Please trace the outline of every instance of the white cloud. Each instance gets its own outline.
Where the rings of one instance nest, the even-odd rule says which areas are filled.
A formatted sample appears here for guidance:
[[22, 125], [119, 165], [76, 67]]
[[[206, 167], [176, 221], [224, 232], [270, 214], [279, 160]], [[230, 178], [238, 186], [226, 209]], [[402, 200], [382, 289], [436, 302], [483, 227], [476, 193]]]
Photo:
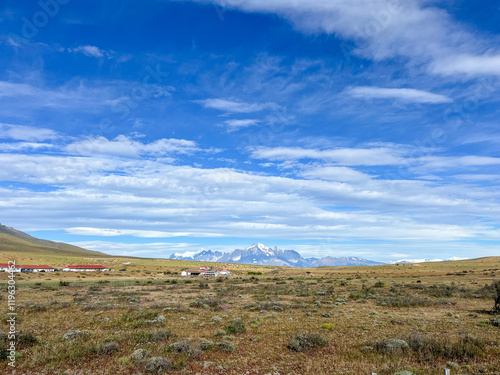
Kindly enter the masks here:
[[111, 141], [104, 137], [96, 137], [72, 143], [66, 147], [66, 151], [73, 154], [88, 155], [106, 155], [104, 154], [130, 157], [138, 157], [142, 155], [162, 156], [174, 153], [186, 154], [201, 151], [194, 141], [179, 139], [162, 139], [149, 143], [143, 143], [123, 135], [120, 135]]
[[444, 95], [436, 94], [429, 92], [420, 90], [404, 88], [385, 88], [377, 87], [361, 86], [359, 87], [350, 87], [344, 92], [356, 98], [369, 99], [393, 99], [405, 102], [416, 103], [437, 104], [448, 103], [452, 102], [452, 99]]
[[433, 72], [448, 75], [457, 75], [461, 74], [474, 75], [500, 75], [500, 55], [459, 55], [452, 58], [436, 61], [432, 66]]
[[198, 100], [194, 101], [206, 108], [214, 109], [226, 112], [233, 113], [249, 113], [263, 111], [261, 110], [272, 108], [277, 108], [277, 105], [273, 103], [248, 103], [237, 101], [229, 100], [218, 98], [210, 98], [212, 99]]
[[[4, 104], [2, 107], [2, 115], [10, 117], [18, 117], [34, 110], [42, 108], [63, 109], [74, 109], [85, 110], [87, 113], [101, 110], [103, 106], [110, 106], [109, 98], [116, 97], [115, 88], [106, 86], [96, 87], [87, 86], [83, 82], [76, 85], [72, 84], [63, 85], [54, 89], [44, 88], [43, 82], [37, 85], [31, 84], [0, 81], [0, 98], [4, 99]], [[29, 100], [29, 106], [26, 105], [26, 100]]]
[[30, 150], [38, 151], [38, 150], [55, 148], [56, 146], [51, 144], [43, 143], [21, 142], [16, 142], [14, 143], [0, 143], [0, 151], [7, 152], [25, 151]]
[[461, 174], [459, 175], [454, 175], [453, 178], [461, 180], [476, 181], [500, 181], [500, 174]]
[[373, 177], [368, 174], [354, 170], [355, 169], [344, 167], [315, 167], [311, 169], [307, 169], [300, 174], [307, 178], [312, 178], [335, 181], [365, 181], [370, 179]]
[[426, 156], [418, 159], [416, 164], [416, 168], [428, 170], [436, 170], [456, 168], [479, 166], [491, 166], [500, 165], [500, 158], [483, 156], [479, 156], [469, 155], [470, 156], [454, 157]]
[[[289, 21], [299, 30], [305, 33], [320, 33], [333, 34], [356, 46], [341, 46], [347, 60], [350, 53], [377, 60], [399, 57], [409, 58], [412, 66], [422, 65], [427, 67], [436, 62], [438, 72], [446, 71], [451, 74], [476, 73], [498, 74], [497, 56], [484, 55], [484, 51], [489, 47], [496, 47], [487, 40], [457, 21], [445, 10], [425, 0], [392, 1], [388, 0], [316, 0], [300, 1], [278, 0], [184, 0], [202, 3], [209, 3], [250, 13], [257, 13], [275, 14]], [[471, 56], [463, 63], [454, 64], [450, 62], [459, 60], [461, 56]], [[485, 62], [484, 66], [480, 66], [480, 61]]]
[[73, 228], [67, 228], [65, 231], [71, 234], [80, 235], [85, 235], [109, 237], [124, 236], [133, 236], [143, 238], [164, 238], [184, 236], [205, 237], [221, 237], [222, 235], [217, 233], [189, 232], [171, 232], [159, 231], [141, 230], [119, 229], [100, 228], [82, 227], [75, 227]]
[[28, 96], [33, 95], [39, 91], [32, 86], [28, 84], [22, 83], [17, 83], [4, 81], [0, 81], [0, 98], [7, 97]]
[[[410, 153], [402, 146], [367, 148], [317, 149], [283, 148], [259, 150], [260, 156], [280, 159], [291, 158], [314, 158], [320, 161], [313, 165], [297, 164], [294, 177], [273, 176], [225, 168], [206, 169], [186, 166], [169, 164], [147, 157], [158, 153], [189, 150], [199, 146], [182, 140], [145, 143], [122, 136], [112, 140], [94, 138], [80, 141], [91, 141], [91, 148], [77, 156], [69, 156], [59, 149], [50, 155], [0, 154], [0, 179], [40, 187], [21, 189], [0, 186], [0, 207], [3, 215], [9, 218], [9, 225], [21, 224], [38, 229], [65, 228], [72, 234], [109, 237], [128, 236], [147, 238], [187, 236], [200, 238], [215, 236], [272, 239], [284, 238], [293, 240], [316, 239], [324, 241], [369, 240], [400, 241], [405, 247], [411, 241], [449, 241], [500, 238], [500, 231], [491, 226], [477, 224], [500, 219], [500, 191], [476, 186], [462, 185], [460, 181], [384, 180], [373, 173], [331, 164], [332, 162], [350, 165], [392, 165], [408, 159]], [[469, 157], [463, 160], [456, 158], [435, 159], [434, 161], [459, 169], [464, 162], [486, 167], [496, 164], [496, 160]], [[132, 155], [134, 158], [116, 158], [112, 155]], [[45, 220], [39, 220], [39, 212], [43, 212]], [[374, 171], [382, 168], [363, 168]]]
[[98, 58], [103, 57], [108, 54], [107, 53], [99, 48], [95, 46], [89, 45], [82, 45], [84, 46], [79, 46], [75, 48], [69, 50], [73, 52], [80, 52], [89, 57], [94, 57]]
[[35, 141], [54, 140], [61, 137], [58, 133], [50, 129], [20, 125], [14, 125], [10, 124], [0, 123], [0, 139], [8, 139], [24, 141]]
[[72, 242], [72, 244], [86, 249], [104, 252], [104, 253], [121, 256], [131, 256], [144, 257], [153, 256], [159, 258], [167, 258], [174, 252], [192, 248], [197, 245], [186, 243], [169, 243], [163, 242], [145, 243], [128, 243], [104, 241], [80, 241], [78, 242]]
[[343, 148], [322, 150], [318, 149], [307, 149], [295, 147], [278, 147], [274, 148], [261, 147], [251, 150], [251, 156], [256, 159], [283, 160], [317, 159], [331, 161], [341, 165], [364, 165], [368, 166], [383, 165], [395, 165], [402, 163], [402, 152], [398, 150], [387, 148], [371, 148], [367, 149], [355, 148]]
[[226, 125], [227, 132], [233, 132], [241, 129], [244, 128], [257, 125], [260, 121], [255, 119], [231, 119], [233, 120], [228, 120], [224, 122], [225, 127]]

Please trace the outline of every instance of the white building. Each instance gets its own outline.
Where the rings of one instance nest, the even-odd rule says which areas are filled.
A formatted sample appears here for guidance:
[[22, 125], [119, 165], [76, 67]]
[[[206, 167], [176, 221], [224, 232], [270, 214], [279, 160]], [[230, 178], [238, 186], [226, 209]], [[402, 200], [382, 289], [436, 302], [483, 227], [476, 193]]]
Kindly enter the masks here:
[[44, 265], [21, 265], [19, 267], [22, 273], [23, 272], [55, 272], [56, 270], [55, 268], [50, 266]]
[[[11, 272], [11, 269], [9, 264], [6, 264], [0, 263], [0, 272], [2, 271], [7, 272]], [[21, 272], [21, 271], [20, 267], [16, 265], [14, 269], [14, 272]]]
[[78, 265], [74, 266], [69, 266], [62, 269], [62, 271], [69, 272], [83, 272], [104, 271], [109, 271], [109, 269], [101, 265]]

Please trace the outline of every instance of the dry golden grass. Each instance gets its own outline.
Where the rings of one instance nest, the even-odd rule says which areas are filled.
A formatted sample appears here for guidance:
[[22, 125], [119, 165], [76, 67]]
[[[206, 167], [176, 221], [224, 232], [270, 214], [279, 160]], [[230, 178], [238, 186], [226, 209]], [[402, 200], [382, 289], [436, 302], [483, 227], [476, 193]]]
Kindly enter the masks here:
[[[400, 370], [409, 370], [417, 374], [441, 374], [448, 361], [456, 362], [458, 368], [452, 370], [452, 374], [491, 372], [500, 368], [500, 328], [491, 324], [493, 299], [485, 295], [483, 287], [499, 277], [500, 257], [467, 261], [398, 266], [354, 267], [306, 269], [236, 265], [223, 265], [237, 274], [225, 281], [185, 279], [164, 272], [176, 273], [188, 266], [198, 266], [186, 262], [165, 260], [131, 259], [132, 266], [121, 266], [128, 259], [111, 257], [107, 259], [62, 259], [60, 266], [72, 263], [103, 263], [117, 269], [127, 267], [127, 272], [92, 273], [20, 274], [17, 280], [18, 330], [35, 335], [39, 343], [19, 347], [21, 356], [17, 360], [17, 374], [70, 374], [82, 369], [81, 374], [143, 374], [147, 365], [134, 363], [129, 357], [136, 349], [145, 348], [151, 357], [167, 357], [172, 363], [169, 374], [369, 374], [388, 375]], [[469, 334], [484, 342], [484, 347], [472, 358], [449, 358], [436, 353], [429, 359], [413, 351], [386, 353], [373, 349], [377, 342], [393, 338], [406, 340], [419, 334], [442, 344], [449, 342], [458, 342]], [[316, 333], [328, 339], [328, 345], [304, 351], [293, 351], [288, 348], [290, 341], [300, 333]], [[188, 339], [194, 347], [203, 339], [214, 341], [215, 347], [205, 351], [180, 352], [169, 349], [170, 344]], [[242, 318], [247, 331], [224, 337], [216, 334], [235, 318]], [[409, 307], [391, 307], [380, 305], [388, 295], [396, 299], [411, 296], [418, 303]], [[68, 341], [61, 339], [70, 330], [89, 330], [80, 338]], [[219, 349], [216, 344], [225, 340], [232, 342], [236, 350], [228, 352]], [[112, 342], [118, 344], [118, 351], [105, 352], [103, 345]], [[6, 316], [2, 316], [0, 330], [7, 331]], [[0, 303], [6, 306], [6, 292], [2, 288]], [[4, 359], [0, 364], [0, 371], [9, 371]], [[248, 271], [263, 272], [262, 276], [249, 276]], [[6, 274], [0, 274], [0, 280], [5, 286]], [[321, 328], [326, 322], [332, 324], [329, 329]], [[154, 322], [162, 314], [167, 320]], [[60, 286], [59, 281], [68, 282], [70, 286]], [[200, 288], [200, 282], [208, 284], [209, 288]], [[207, 361], [216, 363], [206, 367]]]

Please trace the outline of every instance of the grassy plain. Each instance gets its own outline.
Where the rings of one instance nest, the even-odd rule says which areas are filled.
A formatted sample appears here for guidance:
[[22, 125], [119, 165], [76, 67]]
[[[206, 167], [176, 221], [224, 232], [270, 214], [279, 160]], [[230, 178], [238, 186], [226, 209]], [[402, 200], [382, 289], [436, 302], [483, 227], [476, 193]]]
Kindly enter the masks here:
[[[500, 368], [500, 327], [494, 324], [492, 281], [499, 279], [500, 256], [466, 261], [365, 267], [329, 267], [312, 269], [226, 264], [209, 264], [214, 268], [227, 268], [235, 274], [227, 279], [180, 278], [180, 271], [203, 264], [184, 261], [93, 256], [79, 257], [46, 253], [14, 253], [5, 249], [0, 255], [0, 263], [14, 258], [17, 263], [49, 264], [59, 268], [71, 264], [103, 264], [116, 271], [101, 273], [50, 273], [22, 274], [16, 276], [19, 338], [16, 374], [134, 374], [161, 373], [162, 365], [171, 374], [369, 374], [373, 372], [384, 375], [407, 370], [419, 375], [442, 374], [445, 367], [451, 367], [453, 374], [492, 373]], [[0, 330], [7, 332], [6, 273], [0, 273], [1, 290], [0, 297]], [[0, 372], [8, 373], [8, 360], [1, 359]], [[66, 333], [77, 330], [73, 338], [63, 339]], [[142, 354], [137, 349], [147, 349], [147, 356], [141, 361]]]

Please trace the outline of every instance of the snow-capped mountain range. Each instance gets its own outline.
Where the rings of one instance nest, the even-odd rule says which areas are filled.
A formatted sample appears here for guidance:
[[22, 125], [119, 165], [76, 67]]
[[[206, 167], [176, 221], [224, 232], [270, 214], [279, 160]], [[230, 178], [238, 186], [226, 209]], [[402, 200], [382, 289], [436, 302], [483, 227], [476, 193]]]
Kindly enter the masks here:
[[229, 253], [225, 253], [218, 251], [213, 251], [204, 249], [196, 253], [191, 252], [181, 253], [175, 253], [170, 256], [170, 259], [174, 259], [194, 261], [235, 263], [246, 264], [272, 265], [298, 267], [346, 266], [373, 265], [383, 264], [377, 262], [355, 257], [325, 257], [320, 259], [316, 258], [303, 258], [296, 250], [283, 250], [276, 247], [271, 248], [259, 243], [244, 249], [236, 249]]
[[393, 261], [389, 263], [392, 264], [396, 264], [413, 263], [417, 263], [436, 262], [451, 261], [466, 260], [470, 258], [457, 257], [456, 256], [446, 259], [402, 259], [397, 261]]

